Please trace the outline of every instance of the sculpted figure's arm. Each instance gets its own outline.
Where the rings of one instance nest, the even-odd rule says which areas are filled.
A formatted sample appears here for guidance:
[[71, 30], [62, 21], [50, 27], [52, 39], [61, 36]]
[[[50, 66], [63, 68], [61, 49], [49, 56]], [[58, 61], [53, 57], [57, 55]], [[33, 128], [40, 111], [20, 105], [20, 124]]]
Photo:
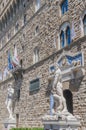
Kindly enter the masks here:
[[58, 69], [55, 73], [55, 76], [53, 84], [53, 90], [55, 90], [57, 84], [59, 79], [60, 73], [59, 75], [59, 71]]
[[11, 88], [11, 93], [14, 94], [14, 90], [15, 89]]
[[58, 80], [57, 76], [55, 76], [53, 84], [53, 90], [57, 89], [56, 88], [56, 87]]

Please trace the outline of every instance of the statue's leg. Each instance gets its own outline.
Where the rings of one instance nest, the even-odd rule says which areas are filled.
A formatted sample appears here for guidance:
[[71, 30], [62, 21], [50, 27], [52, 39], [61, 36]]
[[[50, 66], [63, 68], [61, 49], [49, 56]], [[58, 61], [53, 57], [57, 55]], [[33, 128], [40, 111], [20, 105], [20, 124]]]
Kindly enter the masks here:
[[11, 110], [10, 113], [10, 118], [12, 119], [13, 118], [12, 113], [12, 107], [9, 109]]
[[59, 105], [58, 110], [62, 110], [63, 106], [61, 97], [59, 97]]
[[8, 101], [7, 108], [7, 109], [10, 115], [10, 101]]
[[8, 103], [7, 107], [9, 114], [9, 118], [13, 117], [12, 116], [12, 111], [10, 107], [11, 105], [11, 100], [9, 100]]
[[57, 111], [60, 110], [62, 110], [63, 106], [61, 97], [59, 95], [55, 94], [54, 95], [55, 100], [59, 102], [59, 106], [57, 107]]
[[62, 100], [63, 104], [63, 111], [62, 109], [63, 112], [67, 111], [67, 107], [65, 98], [63, 96]]
[[53, 110], [54, 104], [54, 98], [52, 94], [50, 96], [50, 115], [53, 115], [54, 113], [54, 108]]

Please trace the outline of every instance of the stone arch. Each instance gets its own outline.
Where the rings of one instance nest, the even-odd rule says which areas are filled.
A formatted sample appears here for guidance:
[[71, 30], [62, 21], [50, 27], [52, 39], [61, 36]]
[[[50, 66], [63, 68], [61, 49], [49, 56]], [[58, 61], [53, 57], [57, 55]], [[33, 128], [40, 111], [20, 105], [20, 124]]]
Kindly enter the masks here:
[[66, 30], [67, 27], [70, 27], [70, 23], [67, 21], [63, 22], [60, 26], [59, 31], [60, 29], [60, 33], [62, 30]]
[[80, 24], [81, 32], [81, 36], [82, 36], [86, 35], [86, 22], [84, 26], [84, 20], [86, 17], [86, 8], [85, 11], [84, 9], [80, 15]]
[[[70, 23], [67, 21], [62, 24], [61, 25], [59, 29], [60, 31], [59, 31], [60, 33], [59, 33], [59, 36], [61, 36], [61, 32], [63, 31], [64, 32], [64, 47], [68, 45], [67, 41], [66, 30], [67, 30], [67, 28], [70, 28], [70, 38], [71, 38], [71, 26]], [[61, 46], [63, 44], [61, 43], [61, 37], [59, 37], [59, 44], [58, 43], [59, 47], [58, 48], [60, 49], [63, 48], [63, 46]], [[69, 43], [71, 43], [70, 41]], [[70, 40], [71, 41], [71, 40]]]
[[67, 89], [63, 91], [63, 94], [66, 100], [67, 108], [69, 112], [73, 114], [73, 96], [71, 91]]
[[86, 15], [86, 10], [84, 10], [81, 15], [82, 20], [83, 20], [85, 15]]
[[37, 45], [34, 49], [34, 51], [37, 50], [39, 51], [39, 47]]

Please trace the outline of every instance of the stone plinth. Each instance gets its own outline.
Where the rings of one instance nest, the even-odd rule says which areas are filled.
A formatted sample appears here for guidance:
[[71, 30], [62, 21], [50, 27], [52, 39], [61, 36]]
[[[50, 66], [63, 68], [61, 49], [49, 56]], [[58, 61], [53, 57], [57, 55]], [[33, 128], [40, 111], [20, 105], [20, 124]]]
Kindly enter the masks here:
[[74, 120], [70, 121], [72, 120], [68, 121], [56, 120], [47, 120], [43, 121], [44, 126], [44, 130], [48, 130], [52, 129], [53, 130], [79, 130], [80, 122], [78, 121], [72, 121]]
[[55, 115], [56, 116], [50, 116], [50, 119], [48, 115], [48, 118], [44, 117], [46, 118], [43, 118], [43, 120], [44, 130], [51, 130], [49, 129], [54, 130], [79, 130], [80, 125], [80, 121], [79, 121], [76, 119], [72, 119], [66, 120], [68, 119], [62, 119], [62, 118]]
[[4, 122], [4, 129], [9, 130], [12, 128], [16, 128], [16, 120], [14, 119], [6, 119]]

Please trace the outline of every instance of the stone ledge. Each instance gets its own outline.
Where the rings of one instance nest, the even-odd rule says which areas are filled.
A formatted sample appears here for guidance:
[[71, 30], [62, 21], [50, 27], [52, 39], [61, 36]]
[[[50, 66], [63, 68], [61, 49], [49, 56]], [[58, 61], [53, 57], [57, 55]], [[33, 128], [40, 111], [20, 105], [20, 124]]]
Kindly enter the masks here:
[[[34, 64], [29, 67], [23, 69], [23, 73], [24, 71], [23, 75], [24, 74], [28, 72], [26, 71], [31, 71], [33, 69], [37, 67], [39, 67], [44, 64], [44, 62], [55, 57], [55, 56], [60, 54], [64, 51], [62, 50], [68, 51], [74, 46], [81, 44], [82, 41], [83, 43], [86, 39], [86, 36], [83, 37], [74, 42], [72, 42], [70, 46], [67, 46], [57, 51], [51, 55], [44, 59], [40, 61], [35, 64]], [[8, 82], [8, 81], [13, 79], [13, 77], [9, 78], [4, 81], [0, 82], [0, 85], [5, 83]]]
[[63, 125], [69, 126], [67, 125], [76, 126], [80, 126], [80, 121], [74, 121], [76, 120], [72, 121], [74, 120], [67, 121], [63, 121], [53, 120], [48, 120], [50, 121], [45, 120], [44, 122], [43, 120], [43, 124], [49, 124], [58, 125], [65, 126]]
[[82, 41], [83, 43], [86, 39], [86, 36], [83, 37], [71, 43], [70, 46], [67, 46], [57, 51], [51, 55], [44, 59], [35, 64], [34, 64], [27, 68], [25, 68], [25, 72], [28, 70], [29, 71], [36, 67], [38, 67], [46, 61], [51, 58], [51, 59], [55, 57], [55, 56], [60, 54], [64, 51], [62, 50], [68, 51], [74, 46], [81, 44]]

